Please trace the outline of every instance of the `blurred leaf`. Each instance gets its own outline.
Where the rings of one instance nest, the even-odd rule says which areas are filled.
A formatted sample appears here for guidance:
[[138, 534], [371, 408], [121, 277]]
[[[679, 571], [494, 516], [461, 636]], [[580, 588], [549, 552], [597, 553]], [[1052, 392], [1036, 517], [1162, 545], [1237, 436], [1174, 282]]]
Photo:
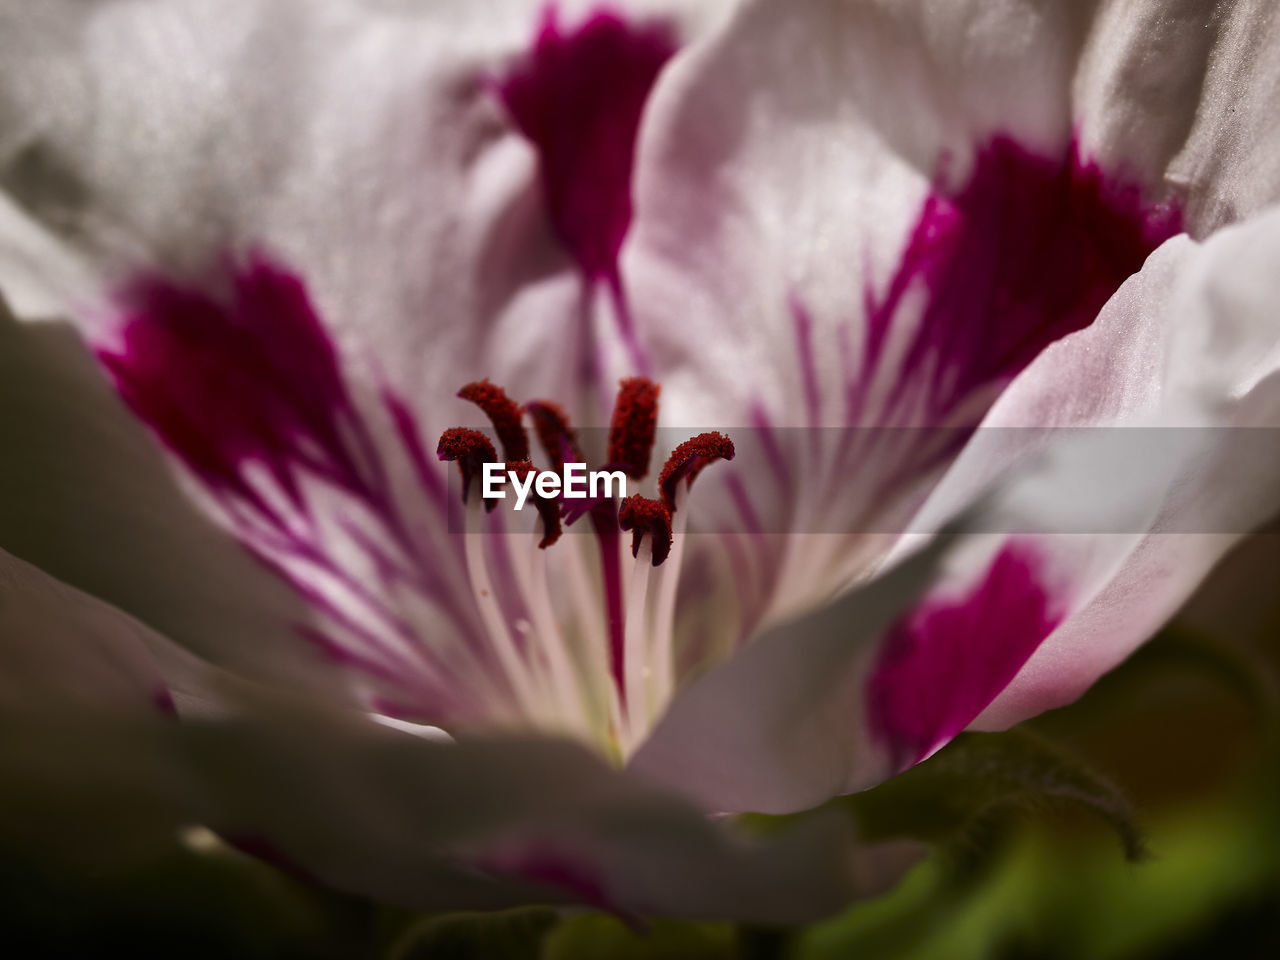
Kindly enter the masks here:
[[1143, 845], [1130, 804], [1116, 785], [1044, 739], [1021, 728], [1001, 733], [965, 733], [935, 756], [875, 788], [839, 801], [851, 812], [867, 842], [908, 835], [952, 850], [971, 851], [987, 846], [987, 834], [1008, 819], [1006, 813], [1058, 803], [1079, 807], [1105, 820], [1119, 836], [1127, 858], [1134, 861], [1143, 855]]
[[614, 960], [734, 960], [739, 954], [733, 927], [721, 924], [702, 924], [673, 921], [655, 921], [643, 931], [633, 930], [614, 917], [600, 914], [583, 914], [567, 920], [550, 933], [544, 944], [542, 960], [594, 960], [599, 957]]
[[1210, 679], [1243, 702], [1259, 725], [1270, 730], [1280, 718], [1280, 694], [1273, 671], [1259, 652], [1217, 640], [1200, 631], [1181, 625], [1174, 625], [1164, 630], [1155, 640], [1144, 647], [1134, 659], [1141, 659], [1139, 665], [1164, 662], [1189, 669], [1196, 674]]
[[[1148, 958], [1199, 938], [1206, 942], [1241, 908], [1258, 910], [1280, 901], [1280, 875], [1273, 855], [1280, 838], [1273, 805], [1268, 797], [1244, 796], [1152, 822], [1150, 842], [1155, 855], [1139, 865], [1123, 862], [1101, 830], [1068, 837], [1038, 821], [1025, 822], [988, 872], [956, 884], [936, 859], [921, 865], [888, 897], [854, 906], [841, 917], [800, 931], [787, 960], [843, 960], [848, 957], [893, 958], [897, 960], [984, 960], [1035, 957], [1044, 960], [1120, 960]], [[1227, 950], [1203, 955], [1243, 957], [1275, 955]]]
[[388, 954], [388, 960], [487, 960], [494, 957], [508, 960], [537, 960], [541, 955], [544, 939], [560, 918], [556, 911], [548, 908], [523, 908], [492, 913], [477, 912], [457, 913], [429, 917], [417, 923], [394, 944]]

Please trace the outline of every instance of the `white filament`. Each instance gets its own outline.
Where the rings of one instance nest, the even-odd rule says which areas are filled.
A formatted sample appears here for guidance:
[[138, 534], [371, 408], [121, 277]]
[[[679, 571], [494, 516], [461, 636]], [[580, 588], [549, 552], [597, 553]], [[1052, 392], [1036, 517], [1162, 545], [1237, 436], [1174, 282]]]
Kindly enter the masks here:
[[648, 587], [652, 565], [652, 535], [645, 534], [633, 563], [625, 604], [623, 673], [626, 702], [626, 720], [623, 739], [624, 752], [628, 752], [647, 730], [649, 717], [646, 688], [646, 675], [650, 670], [646, 636], [646, 610]]
[[674, 653], [674, 624], [675, 604], [680, 571], [683, 559], [685, 535], [688, 523], [687, 506], [689, 483], [678, 483], [675, 498], [675, 510], [673, 514], [673, 545], [667, 560], [656, 570], [657, 582], [656, 610], [649, 631], [649, 656], [653, 667], [649, 687], [651, 703], [655, 712], [669, 700], [674, 691], [675, 676]]
[[[499, 666], [516, 695], [515, 713], [529, 722], [600, 744], [621, 761], [638, 747], [674, 689], [673, 621], [681, 546], [678, 538], [666, 562], [655, 570], [652, 563], [652, 535], [644, 535], [636, 559], [629, 558], [625, 538], [617, 538], [621, 570], [629, 570], [623, 585], [623, 640], [621, 692], [611, 670], [609, 614], [602, 566], [589, 567], [579, 542], [581, 535], [571, 533], [549, 551], [537, 547], [541, 535], [485, 533], [483, 503], [478, 497], [467, 506], [466, 565], [477, 608]], [[488, 536], [511, 537], [518, 547], [508, 551], [514, 576], [508, 582], [518, 595], [500, 598], [494, 590], [493, 553], [483, 548]], [[514, 610], [525, 610], [528, 619], [509, 623]], [[687, 520], [678, 514], [677, 529], [683, 533]], [[515, 641], [514, 630], [523, 635], [523, 647]], [[552, 594], [553, 584], [565, 593]]]
[[507, 625], [491, 580], [483, 553], [483, 540], [486, 534], [483, 529], [484, 513], [483, 499], [473, 495], [466, 506], [465, 559], [478, 609], [495, 651], [523, 711], [535, 717], [540, 706], [529, 671], [521, 658]]

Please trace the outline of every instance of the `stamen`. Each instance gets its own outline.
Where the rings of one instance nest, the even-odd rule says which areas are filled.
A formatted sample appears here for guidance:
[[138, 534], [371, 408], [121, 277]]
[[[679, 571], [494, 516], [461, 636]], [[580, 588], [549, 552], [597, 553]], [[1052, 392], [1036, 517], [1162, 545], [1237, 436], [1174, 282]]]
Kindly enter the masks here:
[[[658, 498], [635, 495], [618, 502], [611, 496], [581, 502], [529, 493], [543, 525], [527, 555], [514, 550], [509, 576], [488, 567], [508, 554], [485, 555], [481, 502], [467, 506], [467, 569], [483, 623], [502, 673], [515, 694], [518, 711], [539, 716], [568, 730], [609, 727], [611, 741], [623, 758], [632, 750], [674, 689], [674, 614], [683, 536], [688, 520], [684, 506], [693, 480], [710, 461], [734, 458], [733, 442], [721, 433], [703, 433], [678, 446], [660, 472]], [[528, 437], [520, 420], [528, 410], [539, 443], [556, 469], [585, 460], [565, 412], [554, 404], [537, 400], [523, 409], [487, 380], [467, 385], [458, 395], [477, 404], [489, 415], [505, 450], [528, 448]], [[655, 440], [660, 387], [644, 377], [621, 380], [608, 439], [608, 464], [639, 481], [647, 473]], [[559, 572], [568, 583], [574, 630], [560, 620], [547, 577], [545, 549], [561, 537], [562, 525], [588, 515], [599, 555], [598, 579], [584, 569], [577, 543], [562, 553], [567, 563]], [[437, 454], [460, 464], [465, 496], [488, 462], [499, 462], [492, 442], [480, 431], [457, 427], [442, 434]], [[505, 470], [522, 485], [540, 473], [530, 457], [506, 457]], [[622, 531], [631, 532], [632, 570], [624, 573]], [[608, 691], [591, 681], [606, 674], [612, 682]], [[654, 574], [673, 554], [675, 562]], [[609, 642], [599, 643], [602, 626]], [[482, 505], [491, 511], [496, 499]], [[495, 584], [504, 592], [500, 603]]]
[[[557, 542], [561, 535], [561, 527], [559, 505], [556, 499], [541, 497], [531, 484], [529, 496], [530, 500], [537, 510], [543, 523], [544, 535], [537, 546], [544, 549]], [[518, 479], [523, 481], [529, 475], [539, 473], [529, 460], [507, 462], [506, 469]]]
[[467, 384], [458, 392], [457, 396], [477, 405], [491, 421], [507, 461], [527, 461], [530, 457], [530, 448], [527, 433], [522, 422], [523, 409], [511, 399], [502, 388], [485, 379]]
[[643, 377], [621, 379], [610, 426], [607, 457], [608, 465], [619, 467], [634, 479], [641, 479], [647, 474], [656, 432], [660, 386]]
[[708, 464], [717, 460], [732, 460], [735, 455], [735, 448], [730, 438], [718, 432], [706, 432], [698, 435], [678, 445], [666, 462], [660, 474], [658, 484], [663, 501], [669, 511], [674, 513], [677, 505], [676, 486], [681, 479], [686, 480], [686, 487], [690, 487], [697, 476]]
[[624, 664], [626, 723], [622, 731], [624, 752], [628, 752], [648, 726], [648, 706], [645, 688], [649, 668], [646, 629], [649, 580], [654, 564], [651, 548], [659, 542], [656, 534], [647, 537], [637, 529], [633, 551], [636, 559], [629, 582], [624, 633]]
[[517, 562], [514, 567], [531, 621], [532, 639], [536, 641], [535, 649], [541, 656], [536, 659], [545, 674], [556, 712], [563, 717], [568, 732], [585, 730], [591, 726], [590, 710], [585, 692], [573, 667], [573, 659], [564, 634], [554, 615], [547, 570], [547, 555], [542, 551], [543, 544], [539, 543], [523, 553], [524, 563]]
[[[437, 448], [438, 459], [457, 462], [462, 480], [462, 500], [466, 504], [473, 480], [478, 481], [482, 474], [484, 463], [499, 461], [492, 442], [480, 431], [468, 428], [449, 428], [442, 433]], [[487, 511], [491, 511], [496, 505], [496, 501], [489, 501], [484, 504]]]
[[[602, 607], [594, 591], [598, 590], [598, 579], [589, 572], [583, 555], [576, 542], [566, 544], [566, 549], [558, 552], [557, 558], [568, 561], [563, 573], [567, 578], [578, 629], [577, 636], [578, 648], [585, 661], [583, 666], [593, 676], [613, 678], [610, 645], [598, 643], [599, 636], [610, 634], [609, 613], [607, 607]], [[598, 715], [606, 716], [609, 727], [614, 731], [622, 730], [621, 705], [619, 697], [610, 695], [608, 690], [592, 685], [588, 691], [599, 699], [590, 700]]]
[[677, 488], [672, 528], [673, 547], [669, 559], [657, 573], [655, 611], [648, 630], [652, 673], [650, 688], [656, 703], [665, 703], [675, 688], [675, 603], [683, 559], [689, 515], [687, 510], [683, 509], [689, 495], [689, 485]]
[[525, 408], [532, 418], [536, 435], [554, 470], [560, 471], [566, 462], [586, 462], [578, 445], [576, 433], [571, 427], [567, 416], [561, 407], [553, 403], [542, 401], [533, 401], [526, 404]]
[[464, 537], [464, 557], [478, 609], [501, 667], [509, 680], [512, 691], [524, 711], [529, 715], [537, 715], [540, 703], [532, 677], [511, 635], [490, 574], [483, 547], [486, 533], [482, 524], [482, 516], [478, 503], [466, 507], [466, 531]]
[[661, 501], [633, 494], [621, 503], [618, 513], [618, 521], [622, 530], [632, 532], [632, 554], [637, 557], [644, 535], [650, 535], [652, 544], [652, 563], [655, 567], [661, 565], [670, 552], [672, 544], [672, 516], [666, 505]]

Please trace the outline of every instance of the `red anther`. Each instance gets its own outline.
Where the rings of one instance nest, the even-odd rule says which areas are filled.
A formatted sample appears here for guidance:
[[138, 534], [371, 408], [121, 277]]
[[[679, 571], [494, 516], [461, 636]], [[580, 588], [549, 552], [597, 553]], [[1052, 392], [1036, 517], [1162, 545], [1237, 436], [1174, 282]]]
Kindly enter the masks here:
[[532, 418], [535, 432], [542, 447], [554, 470], [561, 471], [565, 462], [585, 462], [578, 444], [576, 432], [571, 427], [566, 413], [560, 406], [546, 401], [531, 401], [524, 406]]
[[619, 507], [618, 520], [620, 527], [625, 531], [632, 531], [632, 555], [637, 556], [643, 538], [647, 533], [651, 538], [653, 566], [659, 566], [669, 555], [672, 544], [671, 513], [662, 501], [637, 495], [632, 495], [623, 500]]
[[[489, 438], [479, 431], [468, 428], [450, 428], [442, 433], [437, 448], [437, 455], [440, 460], [457, 462], [462, 480], [462, 500], [466, 503], [473, 480], [480, 480], [485, 462], [499, 462], [495, 449]], [[497, 501], [486, 501], [486, 510], [492, 511]]]
[[607, 461], [610, 466], [617, 466], [634, 479], [641, 479], [647, 474], [656, 432], [660, 386], [643, 377], [621, 379], [615, 402], [608, 440]]
[[717, 460], [732, 460], [735, 455], [735, 448], [730, 438], [718, 432], [706, 432], [698, 435], [682, 443], [673, 451], [660, 472], [658, 484], [663, 501], [671, 512], [676, 511], [675, 498], [677, 483], [684, 478], [690, 486], [699, 473], [710, 463]]
[[[545, 549], [558, 541], [562, 533], [558, 500], [540, 496], [535, 489], [531, 487], [529, 495], [530, 500], [538, 511], [543, 524], [543, 536], [538, 545], [541, 549]], [[506, 470], [522, 481], [531, 474], [536, 476], [539, 472], [529, 460], [507, 461]]]
[[528, 460], [530, 455], [528, 435], [522, 423], [523, 409], [510, 398], [502, 388], [485, 379], [467, 384], [458, 392], [457, 396], [477, 405], [490, 419], [503, 450], [505, 459], [511, 461]]

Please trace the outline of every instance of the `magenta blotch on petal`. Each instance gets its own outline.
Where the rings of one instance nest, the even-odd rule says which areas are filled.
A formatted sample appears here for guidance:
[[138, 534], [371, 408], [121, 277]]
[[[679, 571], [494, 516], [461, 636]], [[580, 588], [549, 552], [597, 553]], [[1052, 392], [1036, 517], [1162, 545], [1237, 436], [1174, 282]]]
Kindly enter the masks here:
[[122, 398], [176, 456], [213, 491], [235, 495], [266, 509], [245, 474], [248, 463], [262, 464], [296, 505], [299, 498], [295, 472], [300, 463], [352, 492], [367, 486], [357, 457], [343, 433], [342, 423], [352, 418], [352, 406], [331, 344], [299, 278], [258, 253], [233, 266], [220, 281], [221, 296], [156, 275], [139, 276], [121, 293], [118, 343], [99, 347], [98, 356], [114, 380]]
[[870, 733], [888, 751], [896, 770], [922, 760], [965, 728], [1010, 681], [1043, 640], [1052, 632], [1062, 617], [1042, 578], [1042, 562], [1032, 546], [1016, 543], [1006, 545], [991, 562], [981, 580], [961, 597], [929, 599], [889, 631], [866, 682], [866, 707]]
[[548, 7], [532, 49], [499, 81], [498, 91], [516, 126], [537, 147], [544, 199], [554, 230], [588, 279], [617, 282], [617, 257], [632, 217], [632, 176], [637, 132], [645, 104], [660, 71], [678, 47], [673, 30], [661, 23], [632, 24], [616, 13], [601, 9], [571, 31], [562, 29], [554, 7]]
[[1013, 377], [1050, 343], [1091, 323], [1103, 305], [1161, 242], [1178, 232], [1182, 220], [1175, 209], [1145, 203], [1139, 189], [1081, 159], [1075, 146], [1058, 158], [1037, 155], [1006, 136], [996, 136], [977, 152], [972, 172], [962, 188], [950, 191], [939, 183], [924, 204], [896, 270], [884, 291], [868, 294], [867, 352], [863, 359], [865, 376], [879, 362], [887, 334], [913, 286], [923, 283], [929, 294], [890, 400], [890, 408], [923, 385], [929, 394], [924, 410], [931, 419], [943, 419], [978, 389]]

